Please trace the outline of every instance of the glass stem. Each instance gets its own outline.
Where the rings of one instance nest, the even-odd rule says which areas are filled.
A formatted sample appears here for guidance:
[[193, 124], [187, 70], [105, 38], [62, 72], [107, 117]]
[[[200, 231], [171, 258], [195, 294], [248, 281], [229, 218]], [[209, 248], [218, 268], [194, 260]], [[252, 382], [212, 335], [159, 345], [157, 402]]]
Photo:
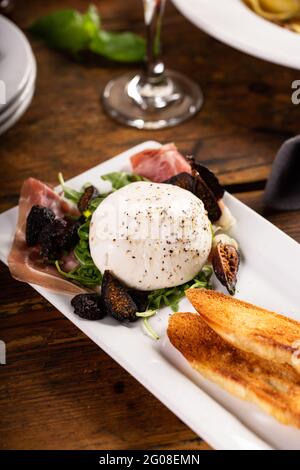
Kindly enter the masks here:
[[161, 49], [161, 31], [162, 21], [166, 0], [144, 0], [144, 14], [147, 32], [147, 48], [146, 69], [147, 81], [153, 85], [160, 84], [164, 79], [164, 75], [165, 67], [160, 57]]

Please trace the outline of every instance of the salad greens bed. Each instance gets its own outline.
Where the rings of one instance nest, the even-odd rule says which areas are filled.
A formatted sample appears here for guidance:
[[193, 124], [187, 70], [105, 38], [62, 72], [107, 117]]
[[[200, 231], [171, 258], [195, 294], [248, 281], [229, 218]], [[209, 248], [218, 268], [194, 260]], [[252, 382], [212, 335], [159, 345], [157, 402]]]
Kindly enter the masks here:
[[65, 9], [56, 11], [40, 18], [33, 23], [30, 28], [31, 33], [40, 38], [48, 45], [57, 49], [63, 50], [77, 56], [83, 51], [87, 50], [113, 61], [128, 63], [133, 62], [138, 62], [144, 59], [146, 50], [145, 41], [142, 37], [131, 32], [113, 32], [104, 30], [101, 25], [101, 21], [99, 13], [97, 9], [94, 5], [90, 5], [85, 13], [81, 13], [73, 9]]
[[[137, 175], [124, 172], [113, 172], [100, 177], [104, 180], [111, 182], [112, 188], [111, 192], [107, 193], [101, 194], [91, 201], [87, 210], [83, 214], [84, 221], [78, 230], [79, 241], [74, 250], [74, 254], [79, 264], [76, 268], [69, 272], [64, 272], [61, 268], [59, 261], [54, 262], [59, 273], [69, 279], [89, 288], [93, 288], [101, 285], [102, 275], [92, 260], [89, 248], [89, 230], [91, 217], [93, 213], [102, 201], [112, 192], [117, 190], [133, 182], [146, 180], [144, 178]], [[202, 288], [211, 289], [212, 266], [206, 265], [194, 279], [187, 283], [172, 288], [160, 289], [150, 292], [148, 296], [148, 304], [147, 311], [138, 315], [144, 318], [144, 322], [147, 323], [147, 318], [151, 316], [160, 308], [168, 305], [174, 312], [179, 310], [179, 301], [185, 296], [185, 291], [189, 288]], [[84, 191], [77, 191], [66, 186], [62, 174], [59, 174], [59, 181], [63, 190], [64, 197], [75, 204], [78, 203]], [[83, 189], [88, 186], [91, 184], [87, 184]]]

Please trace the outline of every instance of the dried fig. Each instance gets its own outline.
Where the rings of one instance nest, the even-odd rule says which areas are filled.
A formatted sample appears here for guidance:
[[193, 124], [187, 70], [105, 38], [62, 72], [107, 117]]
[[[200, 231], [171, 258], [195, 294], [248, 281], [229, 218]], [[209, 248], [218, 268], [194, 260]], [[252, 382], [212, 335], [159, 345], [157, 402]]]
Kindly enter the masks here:
[[91, 185], [87, 187], [86, 187], [78, 203], [78, 208], [81, 213], [87, 210], [91, 201], [99, 195], [99, 193], [97, 189], [93, 186]]
[[215, 196], [200, 176], [201, 175], [195, 175], [195, 190], [194, 194], [200, 199], [201, 199], [208, 214], [208, 217], [212, 223], [213, 223], [220, 219], [222, 213], [219, 205]]
[[212, 263], [215, 274], [218, 279], [226, 288], [231, 295], [235, 295], [235, 290], [237, 279], [237, 275], [239, 267], [240, 259], [239, 254], [236, 248], [232, 245], [219, 242], [213, 251], [212, 258]]
[[203, 203], [208, 214], [209, 219], [213, 223], [220, 219], [222, 212], [216, 197], [213, 192], [199, 174], [195, 171], [193, 171], [192, 175], [184, 172], [174, 176], [164, 182], [164, 183], [178, 186], [191, 192], [201, 199]]
[[193, 156], [189, 156], [191, 157], [187, 157], [187, 160], [190, 164], [192, 169], [198, 173], [202, 179], [206, 184], [211, 191], [212, 191], [216, 198], [218, 200], [222, 199], [225, 192], [218, 179], [213, 172], [212, 172], [207, 168], [199, 163]]
[[167, 179], [169, 180], [164, 181], [164, 183], [173, 185], [178, 186], [193, 193], [195, 192], [195, 179], [191, 174], [184, 172]]
[[101, 291], [101, 298], [103, 303], [108, 314], [112, 315], [115, 319], [121, 322], [132, 322], [137, 320], [136, 314], [138, 309], [136, 304], [128, 292], [128, 289], [118, 280], [113, 276], [111, 272], [106, 270], [103, 276]]

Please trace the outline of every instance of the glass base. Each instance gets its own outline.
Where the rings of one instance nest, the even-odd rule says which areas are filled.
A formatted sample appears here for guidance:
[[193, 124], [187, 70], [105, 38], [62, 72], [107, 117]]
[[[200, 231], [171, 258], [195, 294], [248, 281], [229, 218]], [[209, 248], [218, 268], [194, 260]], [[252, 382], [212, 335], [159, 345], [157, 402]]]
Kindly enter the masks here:
[[196, 83], [185, 76], [175, 71], [167, 70], [162, 81], [152, 85], [146, 82], [145, 77], [138, 73], [128, 73], [110, 81], [106, 86], [102, 96], [102, 100], [105, 111], [114, 119], [123, 124], [140, 129], [159, 129], [174, 126], [192, 117], [199, 111], [203, 104], [203, 95], [201, 89]]

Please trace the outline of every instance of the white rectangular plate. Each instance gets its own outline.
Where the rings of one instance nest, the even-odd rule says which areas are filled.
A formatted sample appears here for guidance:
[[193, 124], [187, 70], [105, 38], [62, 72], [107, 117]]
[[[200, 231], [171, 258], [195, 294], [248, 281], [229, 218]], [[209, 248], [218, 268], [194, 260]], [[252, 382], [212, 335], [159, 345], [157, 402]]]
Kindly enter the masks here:
[[[72, 313], [69, 296], [54, 294], [38, 286], [32, 286], [100, 347], [130, 373], [195, 432], [217, 449], [300, 449], [300, 431], [293, 428], [282, 425], [250, 403], [237, 399], [194, 372], [182, 357], [171, 345], [166, 335], [166, 327], [171, 310], [167, 308], [160, 310], [157, 316], [151, 320], [154, 328], [162, 338], [158, 341], [151, 340], [143, 331], [141, 321], [126, 327], [109, 318], [96, 322], [82, 320]], [[238, 221], [232, 234], [239, 242], [243, 255], [239, 277], [237, 297], [300, 320], [299, 299], [300, 257], [300, 245], [232, 196], [227, 193], [224, 199]], [[109, 172], [129, 169], [129, 157], [137, 152], [150, 147], [159, 147], [160, 143], [148, 141], [68, 181], [67, 184], [78, 190], [87, 181], [99, 187], [99, 176]], [[14, 235], [17, 217], [17, 207], [0, 215], [0, 258], [5, 264]], [[180, 306], [182, 311], [194, 311], [188, 301], [183, 299]]]

